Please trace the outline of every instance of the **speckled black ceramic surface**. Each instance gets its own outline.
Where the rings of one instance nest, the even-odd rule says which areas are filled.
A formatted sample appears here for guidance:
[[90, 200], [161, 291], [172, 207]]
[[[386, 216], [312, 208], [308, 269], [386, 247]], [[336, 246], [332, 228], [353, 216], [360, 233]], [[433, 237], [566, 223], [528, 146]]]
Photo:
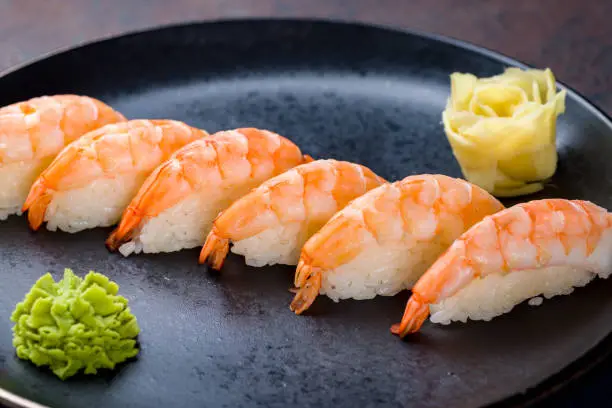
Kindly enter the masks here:
[[[306, 316], [295, 316], [289, 309], [292, 267], [248, 268], [238, 256], [230, 256], [220, 276], [197, 264], [197, 250], [159, 255], [122, 256], [108, 253], [103, 244], [109, 230], [99, 229], [76, 234], [29, 231], [24, 218], [14, 217], [0, 225], [0, 387], [23, 397], [56, 407], [193, 407], [318, 406], [358, 407], [379, 406], [474, 407], [498, 402], [519, 403], [538, 397], [586, 366], [609, 349], [601, 343], [612, 329], [612, 282], [598, 280], [571, 295], [551, 300], [536, 308], [523, 305], [494, 321], [442, 326], [426, 323], [421, 334], [403, 342], [388, 331], [401, 317], [408, 294], [368, 301], [334, 303], [321, 296]], [[0, 77], [0, 105], [44, 94], [71, 92], [91, 95], [109, 103], [130, 118], [173, 118], [212, 131], [243, 126], [268, 128], [285, 135], [314, 157], [343, 159], [362, 163], [392, 181], [410, 174], [432, 172], [461, 176], [442, 131], [440, 115], [449, 92], [448, 74], [458, 70], [485, 76], [500, 73], [511, 61], [436, 39], [360, 25], [297, 21], [234, 21], [166, 28], [103, 41], [46, 58]], [[16, 358], [11, 343], [10, 312], [37, 278], [49, 270], [57, 277], [66, 266], [84, 275], [90, 268], [106, 274], [119, 283], [141, 325], [141, 355], [115, 372], [93, 377], [80, 376], [61, 382], [48, 372]], [[560, 168], [547, 190], [537, 196], [583, 198], [612, 209], [612, 198], [604, 181], [612, 177], [612, 162], [605, 151], [612, 151], [611, 123], [572, 92], [559, 125]]]

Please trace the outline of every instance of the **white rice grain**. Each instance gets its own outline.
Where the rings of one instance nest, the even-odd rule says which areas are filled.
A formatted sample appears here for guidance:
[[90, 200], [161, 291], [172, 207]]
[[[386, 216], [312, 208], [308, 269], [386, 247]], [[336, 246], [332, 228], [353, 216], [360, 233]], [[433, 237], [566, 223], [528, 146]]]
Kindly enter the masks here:
[[529, 299], [528, 304], [531, 306], [538, 306], [542, 304], [543, 302], [543, 298], [540, 296], [539, 296]]

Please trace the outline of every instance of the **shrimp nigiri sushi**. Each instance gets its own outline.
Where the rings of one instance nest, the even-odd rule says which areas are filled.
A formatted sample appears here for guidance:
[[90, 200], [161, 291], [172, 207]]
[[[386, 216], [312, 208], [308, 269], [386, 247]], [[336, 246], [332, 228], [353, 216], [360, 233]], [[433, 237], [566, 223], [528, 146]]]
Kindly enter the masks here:
[[37, 97], [0, 108], [0, 220], [4, 220], [10, 215], [20, 213], [30, 188], [40, 174], [66, 145], [89, 131], [107, 124], [125, 121], [123, 116], [101, 101], [89, 97], [69, 94]]
[[318, 160], [310, 163], [301, 165], [271, 179], [238, 200], [216, 218], [201, 253], [200, 262], [203, 263], [208, 259], [214, 269], [220, 269], [229, 249], [229, 242], [233, 241], [232, 252], [245, 256], [247, 265], [258, 266], [277, 264], [297, 265], [301, 248], [308, 238], [317, 231], [338, 211], [345, 207], [351, 200], [386, 182], [366, 167], [348, 162], [332, 160]]
[[125, 256], [138, 252], [152, 253], [177, 251], [202, 245], [215, 217], [234, 201], [264, 181], [311, 159], [301, 153], [300, 148], [287, 139], [273, 132], [252, 128], [242, 128], [215, 133], [212, 137], [194, 142], [177, 151], [171, 158], [156, 169], [145, 182], [126, 210], [118, 227], [107, 240], [107, 247], [111, 250], [118, 250]]
[[584, 286], [596, 276], [607, 278], [612, 271], [612, 214], [600, 207], [586, 201], [555, 199], [545, 199], [519, 204], [485, 218], [467, 231], [446, 251], [416, 283], [406, 307], [401, 323], [392, 327], [392, 332], [401, 336], [418, 331], [429, 315], [434, 323], [448, 324], [452, 321], [487, 320], [508, 312], [516, 305], [528, 299], [542, 295], [547, 298], [571, 293], [574, 287]]
[[37, 230], [43, 222], [47, 222], [47, 228], [53, 231], [57, 229], [72, 233], [99, 226], [106, 227], [118, 222], [123, 211], [148, 175], [177, 149], [192, 141], [207, 136], [206, 132], [189, 126], [181, 122], [169, 120], [132, 120], [125, 122], [107, 125], [86, 134], [64, 148], [44, 172], [37, 178], [30, 191], [23, 207], [23, 211], [28, 211], [28, 220], [32, 229]]
[[306, 242], [301, 253], [295, 276], [295, 286], [299, 289], [290, 307], [298, 315], [311, 305], [320, 292], [335, 301], [342, 299], [369, 299], [378, 295], [391, 296], [405, 289], [409, 289], [445, 249], [468, 228], [485, 217], [503, 209], [502, 204], [483, 189], [463, 180], [441, 175], [427, 175], [407, 176], [400, 181], [380, 186], [357, 198], [336, 214], [315, 234]]

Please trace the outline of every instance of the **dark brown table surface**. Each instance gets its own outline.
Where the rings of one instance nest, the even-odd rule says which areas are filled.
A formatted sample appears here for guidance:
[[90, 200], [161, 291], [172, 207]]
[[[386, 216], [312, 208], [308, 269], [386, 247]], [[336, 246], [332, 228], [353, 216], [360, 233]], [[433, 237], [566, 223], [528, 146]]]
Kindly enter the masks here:
[[560, 80], [581, 92], [608, 112], [612, 112], [612, 27], [610, 21], [612, 2], [607, 0], [327, 0], [0, 0], [0, 70], [23, 62], [47, 52], [97, 38], [158, 25], [188, 21], [227, 18], [262, 17], [316, 17], [359, 21], [432, 32], [459, 38], [493, 49], [538, 67], [550, 67]]
[[[0, 0], [0, 71], [55, 50], [98, 38], [159, 25], [201, 20], [254, 17], [316, 17], [373, 23], [441, 34], [465, 40], [500, 52], [540, 68], [550, 67], [560, 80], [583, 94], [608, 113], [612, 113], [612, 2], [607, 0], [323, 0]], [[555, 398], [554, 406], [608, 406], [605, 401], [612, 401], [612, 362], [603, 364]]]

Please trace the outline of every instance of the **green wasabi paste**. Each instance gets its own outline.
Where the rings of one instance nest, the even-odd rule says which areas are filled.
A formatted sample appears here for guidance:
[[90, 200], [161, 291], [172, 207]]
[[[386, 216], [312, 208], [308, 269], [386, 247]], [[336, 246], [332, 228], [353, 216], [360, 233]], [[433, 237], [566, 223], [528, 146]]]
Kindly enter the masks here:
[[11, 317], [15, 325], [13, 329], [13, 345], [19, 358], [31, 361], [38, 366], [48, 366], [62, 381], [83, 369], [86, 374], [96, 374], [99, 368], [114, 369], [115, 365], [137, 355], [139, 351], [135, 339], [140, 331], [136, 318], [131, 312], [126, 299], [117, 295], [119, 286], [101, 274], [91, 271], [83, 279], [78, 277], [69, 269], [65, 269], [63, 279], [57, 283], [49, 273], [41, 277], [31, 289], [22, 302], [18, 303]]

